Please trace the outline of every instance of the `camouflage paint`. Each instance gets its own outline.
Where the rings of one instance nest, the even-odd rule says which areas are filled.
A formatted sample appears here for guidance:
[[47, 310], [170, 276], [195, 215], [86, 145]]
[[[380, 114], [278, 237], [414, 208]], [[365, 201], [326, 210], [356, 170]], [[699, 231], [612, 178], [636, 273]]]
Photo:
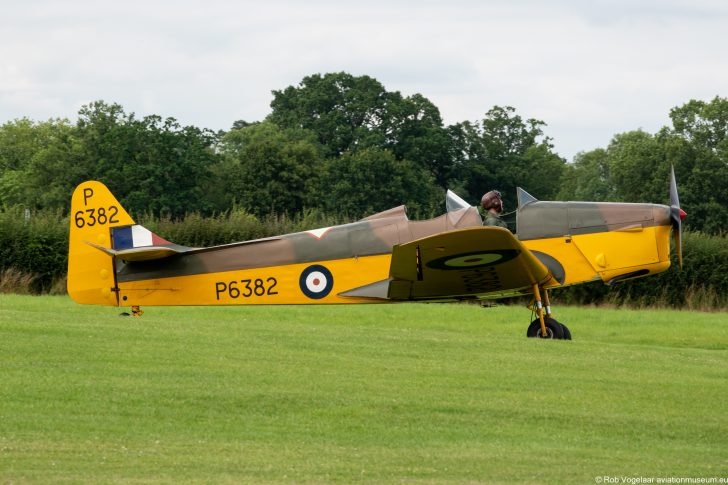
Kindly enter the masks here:
[[118, 259], [116, 272], [118, 281], [123, 282], [194, 275], [213, 272], [221, 272], [331, 260], [345, 259], [387, 254], [391, 254], [393, 246], [424, 237], [467, 227], [481, 227], [480, 216], [475, 208], [463, 209], [455, 213], [449, 213], [428, 221], [409, 221], [403, 205], [357, 222], [318, 230], [301, 232], [257, 241], [250, 241], [243, 245], [226, 245], [196, 250], [191, 249], [167, 258], [145, 261], [125, 261]]

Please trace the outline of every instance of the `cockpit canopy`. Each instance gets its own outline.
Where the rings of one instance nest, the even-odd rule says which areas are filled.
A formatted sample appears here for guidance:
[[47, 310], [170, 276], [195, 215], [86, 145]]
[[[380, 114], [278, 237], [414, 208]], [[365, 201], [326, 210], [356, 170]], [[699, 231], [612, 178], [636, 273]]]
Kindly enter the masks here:
[[453, 212], [462, 209], [466, 209], [472, 207], [467, 202], [452, 191], [448, 189], [446, 193], [446, 206], [447, 212]]
[[[670, 210], [668, 206], [651, 204], [603, 202], [582, 202], [540, 201], [518, 186], [517, 190], [518, 204], [516, 219], [516, 228], [511, 228], [521, 240], [548, 238], [645, 227], [669, 224]], [[472, 207], [467, 202], [449, 189], [446, 195], [447, 212], [451, 212]]]

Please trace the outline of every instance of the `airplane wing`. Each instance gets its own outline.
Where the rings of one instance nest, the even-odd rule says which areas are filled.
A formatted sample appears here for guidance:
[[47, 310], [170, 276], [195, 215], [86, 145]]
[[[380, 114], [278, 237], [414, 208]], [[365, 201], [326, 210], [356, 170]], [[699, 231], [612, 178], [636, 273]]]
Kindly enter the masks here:
[[390, 269], [390, 279], [387, 297], [394, 300], [416, 300], [511, 296], [531, 292], [533, 284], [543, 284], [551, 278], [549, 270], [506, 229], [497, 227], [478, 227], [449, 232], [427, 237], [394, 247]]

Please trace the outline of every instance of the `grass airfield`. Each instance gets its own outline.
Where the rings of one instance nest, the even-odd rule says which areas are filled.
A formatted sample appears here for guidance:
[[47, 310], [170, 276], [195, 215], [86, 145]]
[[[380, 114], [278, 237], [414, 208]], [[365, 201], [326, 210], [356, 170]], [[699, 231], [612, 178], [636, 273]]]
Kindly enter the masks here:
[[419, 304], [336, 306], [146, 308], [143, 318], [118, 318], [119, 308], [78, 306], [67, 298], [0, 295], [0, 483], [394, 483], [594, 483], [597, 477], [728, 477], [728, 313], [610, 310], [556, 307], [555, 317], [570, 326], [574, 341], [542, 341], [524, 338], [531, 313], [523, 307]]

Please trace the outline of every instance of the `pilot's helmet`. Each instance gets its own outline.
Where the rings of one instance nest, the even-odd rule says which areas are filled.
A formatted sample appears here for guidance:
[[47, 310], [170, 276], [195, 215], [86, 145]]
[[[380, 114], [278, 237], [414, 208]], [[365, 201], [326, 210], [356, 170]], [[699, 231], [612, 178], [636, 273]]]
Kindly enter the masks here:
[[483, 209], [487, 211], [494, 208], [499, 212], [503, 212], [503, 203], [500, 191], [492, 190], [483, 195], [481, 201], [481, 205]]

